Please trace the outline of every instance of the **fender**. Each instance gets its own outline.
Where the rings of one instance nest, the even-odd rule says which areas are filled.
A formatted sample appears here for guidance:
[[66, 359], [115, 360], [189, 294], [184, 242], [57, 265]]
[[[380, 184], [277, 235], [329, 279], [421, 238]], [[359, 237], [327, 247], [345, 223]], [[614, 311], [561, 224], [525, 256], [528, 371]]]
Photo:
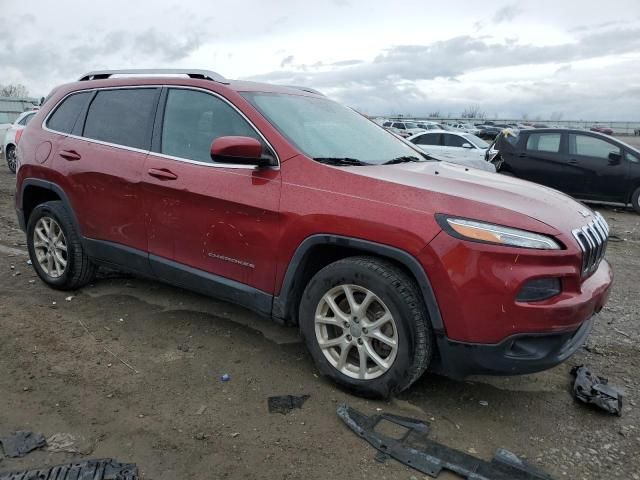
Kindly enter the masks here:
[[378, 256], [390, 258], [401, 264], [411, 272], [415, 278], [421, 291], [435, 334], [444, 333], [444, 328], [439, 308], [431, 284], [425, 271], [422, 266], [415, 257], [407, 252], [394, 247], [361, 239], [329, 234], [317, 234], [306, 238], [297, 248], [287, 268], [279, 296], [274, 297], [272, 315], [276, 319], [285, 320], [290, 314], [289, 309], [295, 293], [295, 283], [299, 268], [309, 254], [312, 248], [319, 245], [330, 245], [341, 246]]
[[81, 230], [75, 214], [75, 212], [68, 197], [62, 188], [58, 185], [52, 182], [35, 178], [27, 178], [23, 180], [20, 192], [20, 196], [16, 206], [16, 211], [20, 228], [24, 231], [26, 231], [26, 220], [24, 217], [24, 210], [23, 206], [25, 189], [29, 186], [35, 186], [49, 190], [57, 194], [57, 195], [64, 204], [71, 216], [76, 229], [81, 235]]

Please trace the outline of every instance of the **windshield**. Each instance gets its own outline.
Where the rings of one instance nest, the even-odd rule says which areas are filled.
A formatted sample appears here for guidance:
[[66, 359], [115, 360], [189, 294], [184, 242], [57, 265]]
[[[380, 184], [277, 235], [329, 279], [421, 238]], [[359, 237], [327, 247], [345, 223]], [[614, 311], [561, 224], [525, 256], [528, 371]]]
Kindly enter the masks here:
[[463, 134], [463, 138], [464, 137], [469, 140], [475, 145], [479, 148], [485, 149], [489, 147], [489, 143], [477, 136], [472, 134]]
[[405, 122], [406, 128], [418, 128], [418, 125], [415, 123], [409, 122]]
[[411, 158], [416, 160], [426, 160], [423, 156], [393, 135], [356, 112], [328, 99], [296, 95], [253, 92], [246, 92], [242, 95], [269, 120], [272, 125], [306, 155], [319, 161], [330, 159], [348, 161], [351, 165], [364, 164], [380, 165], [401, 158]]

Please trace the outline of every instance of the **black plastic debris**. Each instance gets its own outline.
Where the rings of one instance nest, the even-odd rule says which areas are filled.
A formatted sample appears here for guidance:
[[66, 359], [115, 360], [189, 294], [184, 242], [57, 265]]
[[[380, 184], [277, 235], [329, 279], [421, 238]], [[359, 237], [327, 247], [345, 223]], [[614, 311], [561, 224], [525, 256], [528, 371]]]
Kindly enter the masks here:
[[593, 404], [608, 412], [621, 416], [622, 412], [622, 393], [615, 387], [608, 385], [608, 379], [594, 375], [585, 365], [572, 367], [571, 374], [575, 376], [575, 380], [573, 386], [573, 393], [576, 399], [588, 404]]
[[77, 463], [73, 463], [43, 468], [43, 469], [24, 471], [0, 472], [0, 480], [138, 480], [138, 471], [135, 464], [124, 464], [116, 462], [111, 459], [97, 459]]
[[1, 443], [6, 456], [15, 458], [24, 456], [33, 450], [44, 447], [46, 444], [46, 440], [43, 435], [29, 431], [18, 431], [5, 437], [0, 437], [0, 445]]
[[[385, 456], [390, 457], [425, 474], [435, 478], [445, 469], [470, 480], [552, 480], [551, 476], [531, 465], [505, 449], [498, 449], [493, 459], [489, 462], [474, 457], [464, 452], [447, 447], [428, 438], [429, 428], [428, 424], [416, 419], [387, 414], [367, 416], [344, 404], [338, 407], [337, 414], [356, 434], [363, 438], [380, 452], [376, 457], [376, 461], [384, 462]], [[398, 439], [375, 429], [386, 421], [404, 432]]]
[[302, 395], [298, 396], [290, 395], [285, 395], [281, 396], [273, 396], [268, 398], [268, 408], [270, 413], [277, 413], [286, 414], [294, 408], [302, 408], [302, 406], [309, 397], [310, 399], [310, 395]]

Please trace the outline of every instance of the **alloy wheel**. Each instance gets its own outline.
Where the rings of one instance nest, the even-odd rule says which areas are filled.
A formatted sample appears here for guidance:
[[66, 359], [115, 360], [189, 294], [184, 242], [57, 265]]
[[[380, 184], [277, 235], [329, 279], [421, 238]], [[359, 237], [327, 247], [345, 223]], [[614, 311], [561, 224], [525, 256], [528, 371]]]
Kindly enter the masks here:
[[33, 245], [37, 261], [41, 269], [51, 278], [58, 278], [63, 275], [67, 267], [68, 260], [67, 253], [67, 242], [61, 227], [56, 220], [48, 216], [44, 216], [38, 220], [33, 232]]
[[315, 316], [315, 329], [316, 339], [325, 357], [333, 367], [348, 377], [363, 380], [371, 380], [383, 375], [392, 367], [398, 353], [398, 333], [395, 321], [389, 309], [379, 297], [369, 290], [361, 286], [350, 284], [335, 286], [324, 294], [317, 306]]
[[6, 160], [9, 167], [12, 172], [16, 170], [17, 160], [16, 150], [15, 147], [9, 147], [5, 153], [6, 153]]

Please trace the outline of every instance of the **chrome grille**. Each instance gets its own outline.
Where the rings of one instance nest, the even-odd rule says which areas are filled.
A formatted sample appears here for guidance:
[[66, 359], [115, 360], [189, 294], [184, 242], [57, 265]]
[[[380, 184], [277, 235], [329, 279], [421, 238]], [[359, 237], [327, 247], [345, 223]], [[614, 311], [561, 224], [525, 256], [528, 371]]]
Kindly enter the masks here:
[[608, 235], [609, 235], [609, 227], [606, 221], [600, 213], [596, 212], [594, 220], [581, 228], [573, 230], [573, 234], [577, 241], [583, 253], [582, 266], [582, 275], [585, 276], [594, 272], [598, 267], [600, 262], [604, 256], [606, 251]]

